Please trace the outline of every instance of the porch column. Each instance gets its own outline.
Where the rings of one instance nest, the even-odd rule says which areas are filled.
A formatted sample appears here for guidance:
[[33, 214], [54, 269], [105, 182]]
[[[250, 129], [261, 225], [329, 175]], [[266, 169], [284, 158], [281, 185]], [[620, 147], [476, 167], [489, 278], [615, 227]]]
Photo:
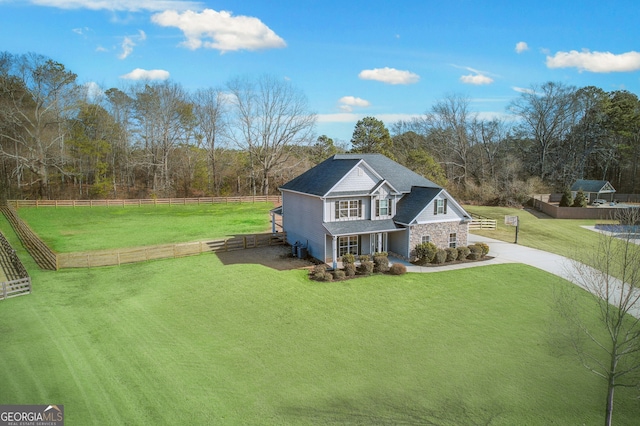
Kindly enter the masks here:
[[337, 270], [337, 238], [338, 237], [334, 236], [332, 238], [332, 258], [333, 264], [332, 266], [334, 270]]
[[271, 213], [271, 220], [272, 230], [272, 234], [275, 234], [276, 232], [276, 225], [275, 214], [273, 213]]

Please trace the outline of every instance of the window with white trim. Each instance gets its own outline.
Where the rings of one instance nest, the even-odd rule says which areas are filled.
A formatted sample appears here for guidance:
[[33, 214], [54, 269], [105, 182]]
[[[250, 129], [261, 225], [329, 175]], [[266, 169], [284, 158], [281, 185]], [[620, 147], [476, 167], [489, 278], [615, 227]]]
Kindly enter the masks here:
[[430, 236], [428, 235], [423, 235], [422, 238], [421, 242], [424, 243], [429, 243], [430, 241]]
[[338, 256], [341, 257], [347, 253], [351, 253], [357, 256], [358, 252], [358, 236], [344, 236], [338, 238]]
[[388, 199], [378, 199], [380, 200], [376, 200], [376, 216], [380, 217], [381, 216], [390, 216], [393, 214], [392, 211], [392, 200]]
[[336, 201], [336, 219], [357, 218], [361, 217], [361, 200], [348, 200], [344, 201]]
[[449, 236], [449, 247], [452, 248], [456, 248], [457, 246], [457, 234], [455, 233], [450, 233]]

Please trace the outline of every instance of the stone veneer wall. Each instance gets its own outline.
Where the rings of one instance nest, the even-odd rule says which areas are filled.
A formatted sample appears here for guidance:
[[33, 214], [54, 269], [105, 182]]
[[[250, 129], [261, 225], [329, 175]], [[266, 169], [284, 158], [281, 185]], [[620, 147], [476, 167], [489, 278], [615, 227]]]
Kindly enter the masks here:
[[449, 234], [453, 233], [457, 233], [457, 247], [466, 246], [468, 241], [468, 223], [464, 222], [440, 222], [438, 223], [422, 224], [412, 226], [410, 232], [410, 261], [415, 260], [415, 246], [422, 243], [422, 236], [429, 235], [431, 242], [435, 244], [438, 248], [444, 249], [449, 247]]

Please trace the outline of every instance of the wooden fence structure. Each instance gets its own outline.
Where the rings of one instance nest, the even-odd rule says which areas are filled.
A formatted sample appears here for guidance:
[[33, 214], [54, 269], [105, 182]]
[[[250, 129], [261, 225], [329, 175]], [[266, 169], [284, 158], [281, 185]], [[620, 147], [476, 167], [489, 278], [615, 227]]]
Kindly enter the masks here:
[[23, 295], [30, 294], [32, 290], [31, 279], [22, 263], [8, 241], [0, 231], [0, 269], [5, 280], [0, 280], [0, 300], [2, 300]]
[[469, 230], [497, 230], [497, 220], [488, 218], [480, 215], [474, 214], [472, 220], [469, 224]]
[[276, 245], [283, 245], [285, 241], [285, 233], [274, 234], [273, 233], [260, 234], [246, 235], [217, 240], [185, 243], [157, 245], [152, 246], [106, 250], [57, 254], [57, 269], [111, 266], [159, 259], [176, 258], [197, 255], [208, 252], [221, 252], [254, 248]]
[[25, 222], [20, 219], [15, 210], [10, 204], [0, 207], [0, 212], [2, 212], [9, 222], [20, 239], [23, 245], [41, 269], [50, 270], [57, 270], [57, 260], [56, 255], [31, 229]]
[[85, 200], [10, 200], [6, 203], [17, 209], [23, 207], [111, 207], [136, 207], [154, 205], [152, 206], [203, 204], [251, 203], [266, 202], [281, 203], [281, 196], [271, 195], [266, 196], [230, 197], [211, 197], [189, 198], [162, 198], [140, 199], [107, 199]]

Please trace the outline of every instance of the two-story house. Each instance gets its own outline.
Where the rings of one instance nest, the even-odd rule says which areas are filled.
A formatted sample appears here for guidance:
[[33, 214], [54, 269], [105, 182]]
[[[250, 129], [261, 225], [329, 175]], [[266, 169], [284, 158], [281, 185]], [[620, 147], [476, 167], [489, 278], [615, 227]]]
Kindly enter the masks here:
[[385, 251], [409, 259], [413, 259], [415, 245], [424, 242], [431, 242], [441, 248], [467, 245], [469, 215], [446, 190], [403, 166], [380, 154], [341, 154], [333, 156], [280, 187], [282, 195], [282, 207], [276, 212], [282, 215], [282, 227], [290, 244], [300, 243], [305, 246], [311, 256], [331, 264], [336, 268], [339, 258], [346, 253], [358, 255]]

